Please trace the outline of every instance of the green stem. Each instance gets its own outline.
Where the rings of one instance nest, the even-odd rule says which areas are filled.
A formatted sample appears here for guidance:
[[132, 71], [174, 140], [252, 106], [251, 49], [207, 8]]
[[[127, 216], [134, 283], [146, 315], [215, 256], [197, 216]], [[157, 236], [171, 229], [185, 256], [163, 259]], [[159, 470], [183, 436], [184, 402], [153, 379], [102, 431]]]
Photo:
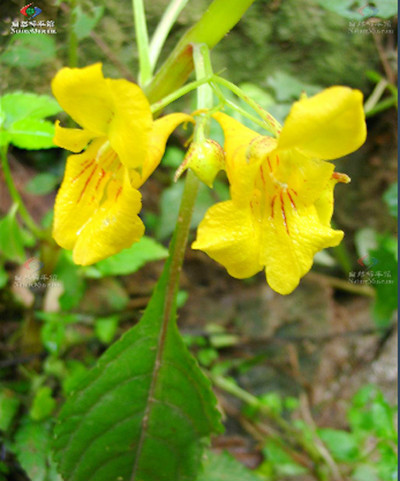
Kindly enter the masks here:
[[214, 47], [236, 24], [245, 12], [255, 0], [214, 0], [210, 6], [199, 21], [183, 36], [151, 82], [146, 88], [146, 94], [152, 103], [166, 96], [184, 84], [193, 69], [192, 46], [195, 43], [204, 43], [210, 48]]
[[151, 39], [149, 50], [149, 55], [151, 67], [151, 71], [153, 72], [166, 39], [173, 25], [181, 12], [188, 2], [188, 0], [171, 0], [171, 1], [159, 23]]
[[70, 68], [75, 68], [78, 64], [78, 39], [74, 29], [76, 20], [76, 0], [70, 0], [70, 9], [69, 28], [69, 32], [68, 55], [68, 64]]
[[223, 78], [218, 76], [214, 76], [213, 81], [227, 88], [249, 105], [262, 119], [266, 123], [266, 128], [272, 132], [276, 136], [278, 136], [282, 128], [279, 122], [271, 115], [267, 112], [253, 100], [249, 97], [238, 87], [234, 84]]
[[151, 80], [152, 74], [149, 52], [149, 45], [145, 12], [143, 2], [143, 0], [132, 0], [132, 3], [134, 15], [134, 20], [139, 58], [139, 85], [143, 87]]
[[1, 163], [3, 171], [4, 179], [8, 188], [11, 197], [13, 202], [18, 205], [18, 210], [21, 217], [25, 224], [37, 238], [45, 238], [47, 237], [43, 231], [39, 228], [29, 213], [15, 185], [11, 172], [8, 161], [7, 153], [8, 151], [8, 146], [6, 145], [1, 148]]
[[156, 102], [151, 105], [151, 110], [153, 114], [163, 109], [168, 105], [179, 98], [188, 93], [196, 89], [200, 86], [210, 81], [212, 77], [205, 77], [205, 78], [191, 82], [182, 87], [174, 92], [168, 95], [164, 98]]

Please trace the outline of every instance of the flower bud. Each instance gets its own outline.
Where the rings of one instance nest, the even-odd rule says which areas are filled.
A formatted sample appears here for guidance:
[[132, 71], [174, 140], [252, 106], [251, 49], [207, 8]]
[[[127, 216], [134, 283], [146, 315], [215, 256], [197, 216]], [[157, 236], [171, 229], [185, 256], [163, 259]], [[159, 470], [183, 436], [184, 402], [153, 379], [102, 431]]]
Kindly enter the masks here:
[[179, 177], [189, 167], [201, 181], [211, 188], [214, 180], [218, 172], [224, 169], [224, 152], [221, 146], [215, 141], [211, 139], [206, 139], [201, 142], [192, 142], [181, 165], [178, 169], [175, 176], [175, 182]]

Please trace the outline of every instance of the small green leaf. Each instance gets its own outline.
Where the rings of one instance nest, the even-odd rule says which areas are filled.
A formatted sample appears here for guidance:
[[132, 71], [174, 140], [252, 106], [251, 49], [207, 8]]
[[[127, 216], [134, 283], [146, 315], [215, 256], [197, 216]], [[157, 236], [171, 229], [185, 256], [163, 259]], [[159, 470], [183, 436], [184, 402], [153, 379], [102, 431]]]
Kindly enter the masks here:
[[28, 475], [31, 481], [45, 481], [48, 467], [47, 460], [49, 449], [50, 431], [50, 427], [49, 423], [39, 423], [25, 419], [16, 434], [15, 439], [15, 444], [13, 450], [19, 462]]
[[56, 406], [56, 401], [52, 396], [52, 392], [49, 386], [42, 386], [37, 392], [34, 398], [32, 406], [29, 413], [31, 418], [35, 421], [40, 421], [48, 417], [54, 410]]
[[168, 262], [141, 321], [108, 349], [62, 408], [55, 432], [55, 456], [64, 479], [70, 481], [108, 481], [112, 479], [122, 481], [184, 481], [196, 479], [204, 441], [212, 431], [221, 431], [220, 416], [216, 408], [216, 401], [207, 380], [185, 347], [174, 320], [168, 321], [165, 305], [169, 264]]
[[98, 339], [105, 344], [110, 344], [113, 340], [115, 336], [118, 327], [119, 317], [118, 315], [113, 315], [108, 317], [100, 318], [96, 319], [95, 324], [95, 333]]
[[164, 259], [167, 257], [168, 251], [165, 247], [148, 237], [144, 236], [140, 240], [129, 248], [124, 250], [117, 254], [99, 262], [94, 267], [104, 276], [126, 275], [137, 271], [147, 263], [153, 261]]
[[73, 29], [78, 39], [81, 40], [89, 36], [91, 32], [103, 15], [105, 7], [103, 6], [92, 6], [90, 14], [84, 13], [79, 4], [74, 10], [74, 12], [76, 19], [73, 26]]
[[5, 269], [3, 264], [0, 264], [0, 289], [2, 289], [7, 284], [8, 278], [8, 274], [6, 270]]
[[383, 198], [387, 205], [389, 210], [389, 212], [393, 217], [397, 218], [398, 216], [398, 185], [397, 183], [393, 183], [386, 191], [383, 196]]
[[318, 433], [324, 443], [325, 443], [335, 459], [339, 461], [345, 461], [349, 462], [354, 461], [358, 458], [359, 454], [358, 444], [355, 438], [351, 433], [344, 431], [327, 428], [319, 429]]
[[59, 302], [61, 309], [66, 311], [78, 305], [84, 294], [86, 287], [86, 283], [81, 274], [78, 266], [73, 263], [71, 252], [63, 250], [60, 254], [54, 273], [58, 282], [61, 281], [63, 284], [63, 294], [59, 297]]
[[23, 67], [28, 69], [37, 67], [53, 60], [56, 55], [56, 46], [55, 39], [52, 35], [36, 34], [27, 34], [20, 33], [12, 35], [8, 48], [0, 56], [0, 63], [3, 63], [13, 67]]
[[223, 453], [219, 455], [209, 452], [206, 456], [204, 463], [204, 470], [203, 472], [196, 481], [261, 481], [260, 477], [245, 467], [228, 453]]
[[351, 476], [352, 481], [380, 481], [377, 475], [376, 468], [372, 466], [366, 464], [362, 464], [362, 465], [357, 466]]
[[5, 431], [9, 428], [14, 418], [17, 413], [20, 403], [14, 392], [4, 387], [0, 392], [0, 430]]
[[21, 264], [25, 259], [24, 242], [20, 227], [17, 221], [16, 216], [18, 206], [14, 204], [7, 215], [0, 220], [0, 251], [3, 255], [5, 259], [13, 261]]
[[183, 161], [185, 156], [185, 152], [180, 148], [175, 146], [168, 146], [162, 159], [161, 164], [162, 166], [169, 167], [176, 169], [180, 166]]
[[29, 92], [18, 91], [6, 94], [0, 98], [0, 110], [4, 118], [1, 124], [6, 131], [11, 126], [13, 122], [27, 118], [42, 119], [55, 115], [62, 110], [58, 103], [53, 97], [46, 95], [39, 95]]
[[56, 147], [53, 141], [55, 130], [54, 125], [52, 122], [44, 120], [32, 118], [26, 118], [14, 122], [10, 127], [8, 131], [10, 142], [19, 148], [33, 150], [52, 148]]
[[30, 180], [26, 186], [26, 190], [30, 193], [37, 195], [45, 195], [53, 191], [59, 182], [60, 180], [59, 176], [51, 173], [44, 172], [37, 175]]
[[268, 440], [263, 451], [265, 455], [266, 459], [259, 469], [260, 473], [264, 471], [273, 473], [277, 475], [276, 478], [279, 479], [282, 477], [291, 476], [299, 476], [306, 473], [306, 469], [293, 460], [291, 456], [285, 451], [283, 444], [275, 440]]

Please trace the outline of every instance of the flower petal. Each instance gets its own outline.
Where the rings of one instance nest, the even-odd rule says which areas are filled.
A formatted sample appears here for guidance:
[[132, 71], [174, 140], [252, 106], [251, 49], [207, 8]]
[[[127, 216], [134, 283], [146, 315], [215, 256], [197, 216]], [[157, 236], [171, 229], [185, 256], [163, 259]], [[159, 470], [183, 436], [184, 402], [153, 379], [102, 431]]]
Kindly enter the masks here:
[[297, 286], [301, 278], [311, 269], [314, 255], [324, 248], [338, 245], [344, 236], [342, 231], [334, 230], [325, 225], [321, 224], [318, 214], [314, 206], [293, 208], [288, 196], [284, 196], [275, 203], [274, 216], [264, 222], [262, 238], [262, 251], [259, 262], [266, 266], [266, 273], [267, 281], [271, 288], [281, 294], [290, 294]]
[[143, 165], [142, 173], [140, 183], [141, 186], [156, 168], [159, 164], [165, 151], [166, 144], [169, 137], [175, 128], [180, 124], [184, 122], [193, 122], [193, 117], [187, 114], [181, 113], [172, 113], [174, 114], [167, 115], [153, 122], [152, 132], [151, 130], [149, 145], [146, 160]]
[[350, 178], [345, 174], [335, 173], [334, 172], [332, 176], [326, 187], [321, 194], [321, 196], [316, 200], [315, 205], [321, 223], [327, 226], [330, 226], [332, 216], [334, 207], [334, 199], [333, 194], [334, 188], [338, 182], [345, 183], [350, 183]]
[[112, 111], [112, 118], [110, 121], [107, 132], [112, 148], [117, 152], [121, 161], [127, 169], [141, 169], [146, 159], [149, 142], [149, 138], [152, 126], [152, 116], [147, 98], [139, 87], [131, 82], [122, 79], [118, 80], [106, 79], [107, 89], [109, 93]]
[[141, 208], [141, 195], [139, 191], [131, 187], [127, 173], [126, 174], [122, 185], [116, 183], [110, 184], [107, 193], [107, 198], [99, 207], [84, 227], [79, 235], [73, 251], [73, 259], [76, 264], [87, 265], [94, 263], [117, 253], [123, 249], [130, 247], [133, 243], [138, 241], [144, 234], [144, 226], [138, 215]]
[[95, 138], [95, 134], [86, 130], [71, 128], [64, 128], [60, 126], [60, 122], [57, 120], [55, 124], [55, 135], [53, 140], [56, 145], [70, 151], [75, 152], [79, 152], [83, 150], [91, 139]]
[[230, 275], [236, 278], [247, 278], [262, 270], [262, 265], [258, 262], [259, 256], [259, 231], [253, 221], [250, 209], [238, 210], [231, 200], [213, 205], [207, 212], [198, 229], [196, 241], [192, 244], [192, 248], [202, 250], [207, 253], [210, 257], [223, 265], [228, 271]]
[[57, 73], [52, 82], [52, 90], [61, 107], [81, 126], [85, 129], [94, 133], [98, 136], [105, 135], [113, 114], [113, 106], [109, 88], [102, 74], [102, 65], [98, 63], [91, 66], [83, 68], [63, 68]]
[[278, 149], [291, 149], [298, 148], [307, 155], [326, 160], [334, 159], [348, 154], [359, 148], [364, 142], [366, 138], [366, 131], [365, 116], [363, 108], [363, 97], [361, 91], [339, 86], [334, 86], [310, 98], [304, 98], [294, 104], [286, 120], [278, 141]]

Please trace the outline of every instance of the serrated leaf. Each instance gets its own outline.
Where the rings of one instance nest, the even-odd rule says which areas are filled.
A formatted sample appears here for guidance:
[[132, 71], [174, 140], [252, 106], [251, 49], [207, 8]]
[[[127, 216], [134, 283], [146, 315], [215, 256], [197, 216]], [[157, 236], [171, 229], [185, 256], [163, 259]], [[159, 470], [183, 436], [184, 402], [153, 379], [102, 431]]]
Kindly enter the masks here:
[[260, 477], [248, 469], [230, 455], [227, 452], [219, 455], [210, 452], [207, 455], [204, 465], [204, 471], [196, 481], [260, 481]]
[[35, 68], [52, 60], [56, 54], [56, 45], [55, 40], [52, 35], [36, 34], [25, 34], [21, 33], [12, 35], [10, 42], [5, 51], [0, 56], [0, 62], [14, 67]]
[[204, 441], [212, 432], [221, 430], [220, 416], [216, 408], [216, 401], [209, 383], [186, 348], [176, 326], [175, 317], [169, 321], [165, 305], [169, 263], [167, 263], [150, 302], [140, 323], [129, 331], [105, 352], [96, 366], [83, 381], [78, 390], [65, 404], [59, 415], [54, 444], [57, 462], [65, 481], [109, 481], [113, 479], [121, 481], [188, 481], [196, 478]]
[[32, 118], [26, 118], [14, 122], [10, 127], [8, 131], [10, 142], [16, 146], [23, 149], [34, 150], [52, 148], [56, 147], [53, 140], [55, 130], [53, 122]]
[[148, 262], [164, 259], [168, 256], [168, 250], [163, 246], [151, 238], [143, 236], [140, 241], [132, 245], [130, 248], [126, 249], [115, 255], [97, 263], [95, 267], [101, 274], [101, 276], [126, 275], [137, 271]]
[[24, 241], [20, 226], [17, 221], [16, 216], [18, 206], [14, 204], [7, 215], [0, 220], [0, 251], [3, 255], [5, 259], [20, 263], [21, 263], [25, 260]]
[[18, 91], [6, 94], [0, 98], [0, 111], [2, 112], [3, 120], [1, 123], [4, 129], [9, 128], [13, 122], [29, 117], [37, 119], [43, 119], [47, 117], [55, 115], [62, 110], [55, 99], [53, 97], [46, 95], [39, 95], [29, 92]]

